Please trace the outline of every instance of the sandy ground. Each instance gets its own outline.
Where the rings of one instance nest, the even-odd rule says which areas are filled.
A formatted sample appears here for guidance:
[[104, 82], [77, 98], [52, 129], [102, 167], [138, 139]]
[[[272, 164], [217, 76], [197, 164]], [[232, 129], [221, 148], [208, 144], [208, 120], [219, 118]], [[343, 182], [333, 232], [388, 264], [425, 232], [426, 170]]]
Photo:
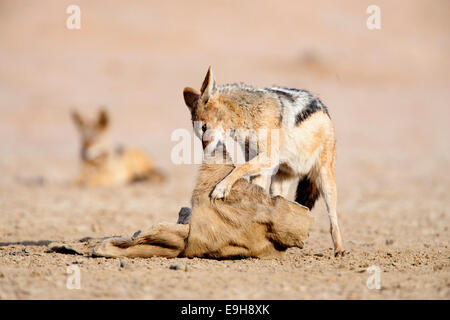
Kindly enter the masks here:
[[[450, 126], [450, 77], [449, 4], [445, 1], [389, 1], [377, 1], [382, 11], [382, 30], [370, 31], [366, 27], [368, 1], [289, 1], [285, 2], [237, 1], [142, 2], [96, 1], [0, 1], [0, 299], [87, 299], [91, 298], [154, 299], [399, 299], [450, 299], [450, 194]], [[338, 213], [348, 255], [337, 260], [332, 254], [327, 214], [322, 200], [313, 211], [317, 219], [304, 249], [290, 249], [282, 259], [221, 261], [197, 259], [124, 259], [121, 268], [119, 259], [106, 259], [47, 252], [49, 242], [116, 235], [129, 235], [156, 222], [175, 221], [180, 207], [188, 205], [197, 165], [173, 165], [169, 154], [175, 143], [169, 137], [176, 128], [190, 129], [189, 115], [180, 95], [184, 86], [200, 87], [207, 65], [213, 65], [218, 83], [243, 81], [258, 86], [281, 85], [308, 89], [318, 94], [328, 106], [337, 131], [338, 145], [337, 179], [339, 194]], [[163, 185], [140, 184], [110, 189], [80, 189], [68, 184], [77, 171], [78, 138], [68, 115], [73, 106], [93, 114], [99, 105], [107, 105], [111, 113], [115, 141], [142, 148], [154, 156], [171, 178]], [[73, 3], [80, 5], [82, 12], [82, 30], [69, 30], [65, 27], [66, 7]], [[81, 290], [66, 289], [67, 267], [75, 263], [81, 270]], [[381, 290], [368, 290], [366, 269], [372, 265], [380, 268]], [[169, 269], [172, 264], [181, 266], [180, 270]]]

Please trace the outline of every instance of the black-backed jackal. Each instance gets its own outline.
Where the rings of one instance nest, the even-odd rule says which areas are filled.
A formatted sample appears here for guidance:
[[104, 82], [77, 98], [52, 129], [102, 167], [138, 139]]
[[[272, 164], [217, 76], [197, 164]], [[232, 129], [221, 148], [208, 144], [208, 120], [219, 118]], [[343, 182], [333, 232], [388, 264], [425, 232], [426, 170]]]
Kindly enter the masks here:
[[76, 111], [72, 111], [72, 118], [78, 130], [81, 139], [80, 156], [82, 164], [81, 172], [75, 182], [77, 185], [94, 186], [117, 186], [136, 181], [147, 180], [156, 182], [160, 182], [164, 181], [165, 177], [159, 170], [155, 168], [153, 161], [143, 153], [137, 150], [129, 150], [122, 148], [114, 148], [110, 142], [109, 133], [109, 118], [106, 110], [101, 110], [96, 118], [92, 120], [86, 118]]
[[[248, 152], [253, 148], [254, 157], [242, 164], [237, 165], [224, 179], [217, 184], [211, 195], [213, 199], [226, 198], [235, 182], [243, 177], [251, 178], [252, 182], [270, 190], [272, 194], [287, 197], [291, 185], [297, 184], [295, 200], [311, 209], [320, 195], [324, 198], [328, 212], [332, 239], [336, 256], [344, 254], [343, 242], [341, 237], [336, 210], [337, 194], [335, 179], [336, 142], [334, 128], [327, 109], [317, 97], [304, 90], [279, 87], [255, 88], [242, 84], [236, 84], [217, 86], [210, 67], [199, 91], [188, 87], [184, 89], [184, 100], [191, 113], [193, 122], [199, 122], [203, 125], [194, 125], [195, 134], [202, 140], [204, 151], [214, 150], [219, 143], [225, 144], [229, 136]], [[275, 149], [271, 144], [271, 133], [266, 134], [270, 138], [257, 140], [257, 144], [252, 147], [248, 140], [256, 140], [252, 136], [259, 129], [278, 132], [278, 140]]]

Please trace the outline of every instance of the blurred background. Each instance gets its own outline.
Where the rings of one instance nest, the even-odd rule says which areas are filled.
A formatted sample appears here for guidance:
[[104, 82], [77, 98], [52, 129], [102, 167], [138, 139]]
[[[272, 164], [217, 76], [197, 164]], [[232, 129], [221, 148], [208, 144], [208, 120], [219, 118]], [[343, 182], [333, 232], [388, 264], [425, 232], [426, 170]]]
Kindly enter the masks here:
[[[217, 83], [244, 82], [258, 86], [280, 85], [307, 89], [319, 95], [326, 103], [336, 124], [340, 148], [349, 148], [350, 152], [375, 152], [390, 153], [412, 144], [422, 156], [426, 150], [433, 159], [439, 156], [433, 148], [448, 141], [447, 122], [450, 108], [440, 106], [448, 103], [450, 30], [448, 1], [386, 1], [376, 1], [381, 9], [381, 30], [368, 30], [366, 8], [374, 1], [162, 1], [26, 1], [1, 1], [0, 8], [0, 153], [2, 157], [25, 152], [52, 152], [56, 155], [75, 154], [76, 136], [67, 113], [74, 107], [93, 113], [101, 104], [110, 108], [114, 131], [118, 138], [140, 144], [151, 150], [156, 148], [161, 161], [169, 162], [170, 134], [175, 128], [184, 127], [190, 129], [189, 115], [182, 99], [182, 89], [186, 86], [199, 88], [209, 65], [214, 67]], [[66, 29], [67, 8], [71, 3], [81, 7], [81, 30]]]
[[[450, 1], [398, 0], [233, 1], [217, 1], [0, 0], [0, 241], [73, 239], [88, 236], [127, 234], [156, 222], [175, 221], [179, 207], [188, 205], [196, 174], [194, 165], [174, 166], [169, 158], [174, 143], [169, 137], [176, 128], [191, 129], [190, 115], [183, 101], [182, 90], [186, 85], [199, 89], [208, 67], [212, 65], [218, 84], [243, 82], [256, 86], [276, 85], [306, 89], [318, 95], [328, 107], [337, 132], [337, 180], [339, 195], [338, 212], [346, 248], [356, 254], [377, 246], [395, 245], [399, 248], [431, 246], [448, 253], [449, 233], [450, 147]], [[102, 104], [110, 110], [113, 141], [146, 150], [170, 176], [165, 186], [139, 185], [109, 190], [85, 190], [72, 187], [68, 184], [78, 170], [78, 135], [68, 113], [75, 108], [93, 116]], [[313, 212], [318, 218], [306, 247], [319, 253], [331, 246], [325, 207], [321, 201]], [[218, 297], [201, 291], [164, 291], [168, 288], [162, 283], [157, 297]], [[67, 7], [74, 4], [81, 8], [81, 30], [71, 30], [66, 27]], [[373, 3], [381, 8], [381, 30], [369, 30], [366, 25], [369, 14], [365, 10]], [[436, 275], [428, 291], [419, 291], [427, 297], [434, 297], [443, 280]], [[30, 297], [12, 281], [5, 297]], [[286, 291], [268, 291], [262, 288], [241, 297], [264, 297], [265, 292], [277, 292], [276, 297], [285, 297]], [[349, 280], [341, 277], [343, 284], [330, 296], [340, 297]], [[242, 293], [257, 288], [243, 281]], [[400, 296], [414, 295], [413, 285]], [[316, 297], [330, 293], [317, 287]], [[421, 274], [430, 282], [429, 274], [415, 272], [413, 278]], [[16, 267], [13, 263], [8, 270], [13, 274]], [[115, 293], [106, 289], [101, 296]], [[447, 291], [439, 291], [448, 298], [448, 272]], [[289, 286], [292, 280], [279, 280]], [[46, 294], [54, 290], [47, 284]], [[366, 266], [356, 259], [356, 266]]]

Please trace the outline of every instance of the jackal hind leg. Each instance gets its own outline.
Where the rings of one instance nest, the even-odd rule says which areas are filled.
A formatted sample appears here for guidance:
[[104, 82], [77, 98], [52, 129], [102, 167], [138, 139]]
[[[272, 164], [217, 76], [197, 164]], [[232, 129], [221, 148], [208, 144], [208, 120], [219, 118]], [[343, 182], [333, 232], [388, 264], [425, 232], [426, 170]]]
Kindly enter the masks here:
[[317, 184], [319, 188], [320, 193], [324, 199], [327, 208], [330, 224], [330, 231], [333, 243], [335, 256], [343, 256], [345, 253], [343, 245], [343, 241], [341, 235], [338, 223], [337, 211], [337, 191], [335, 179], [334, 168], [330, 165], [325, 167], [321, 168], [318, 179], [321, 181]]

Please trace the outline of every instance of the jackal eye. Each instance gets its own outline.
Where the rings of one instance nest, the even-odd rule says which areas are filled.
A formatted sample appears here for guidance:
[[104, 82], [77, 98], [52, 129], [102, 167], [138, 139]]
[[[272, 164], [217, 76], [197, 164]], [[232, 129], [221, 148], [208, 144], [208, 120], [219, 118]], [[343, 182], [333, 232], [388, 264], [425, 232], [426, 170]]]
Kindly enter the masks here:
[[204, 134], [207, 130], [207, 126], [208, 125], [204, 124], [202, 126], [202, 131]]

